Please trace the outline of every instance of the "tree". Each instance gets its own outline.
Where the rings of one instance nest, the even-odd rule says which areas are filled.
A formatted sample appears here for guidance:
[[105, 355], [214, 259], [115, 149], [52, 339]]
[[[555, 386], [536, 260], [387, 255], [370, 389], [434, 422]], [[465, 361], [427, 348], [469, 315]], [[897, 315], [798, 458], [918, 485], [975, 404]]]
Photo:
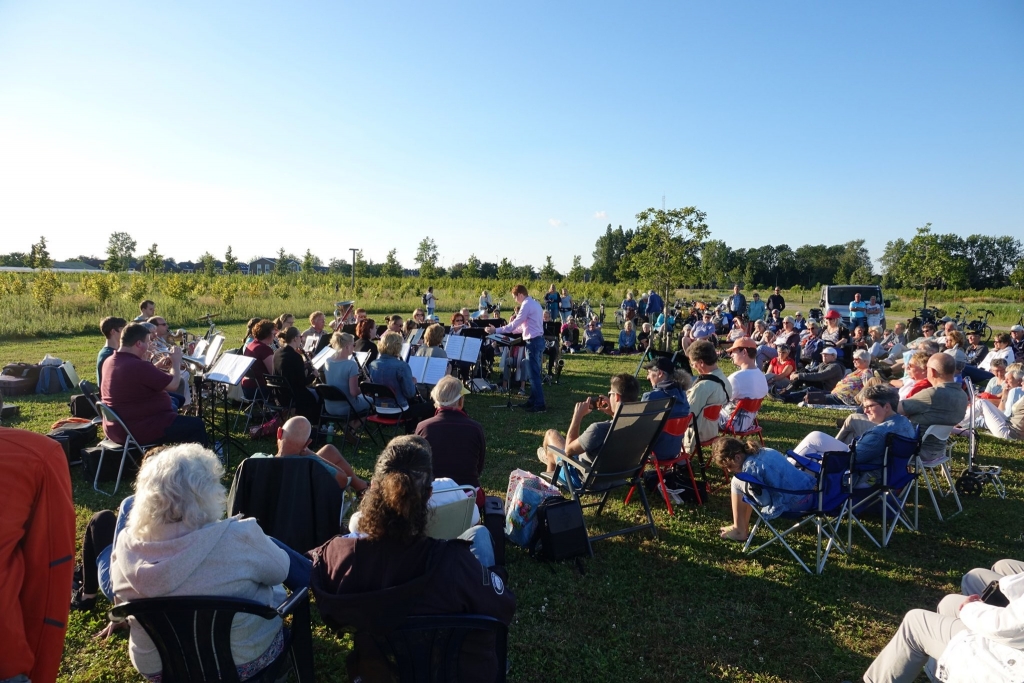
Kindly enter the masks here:
[[0, 266], [7, 267], [29, 267], [29, 255], [22, 252], [13, 252], [4, 255], [0, 255]]
[[130, 266], [131, 260], [137, 245], [135, 240], [126, 232], [115, 232], [110, 235], [106, 252], [107, 258], [105, 265], [105, 269], [111, 272], [118, 272], [127, 270]]
[[156, 273], [163, 271], [163, 258], [159, 253], [157, 244], [153, 243], [143, 258], [142, 263], [143, 270], [148, 273]]
[[1011, 284], [1019, 288], [1024, 288], [1024, 258], [1017, 261], [1014, 268], [1009, 277]]
[[429, 237], [425, 237], [418, 245], [417, 252], [414, 260], [419, 266], [419, 273], [421, 277], [428, 278], [435, 278], [437, 263], [439, 257], [437, 245], [433, 239]]
[[391, 249], [387, 254], [385, 261], [381, 267], [381, 275], [385, 277], [401, 277], [403, 274], [403, 268], [396, 255], [397, 253], [397, 249]]
[[568, 281], [581, 282], [586, 279], [586, 269], [581, 266], [581, 255], [574, 255], [573, 258], [572, 266], [567, 276]]
[[283, 248], [280, 248], [277, 255], [274, 270], [275, 275], [288, 275], [291, 271], [288, 262], [288, 257]]
[[964, 239], [964, 254], [969, 265], [969, 286], [973, 289], [999, 288], [1009, 283], [1011, 273], [1015, 265], [1024, 255], [1020, 241], [1009, 236], [994, 237], [976, 234]]
[[545, 281], [552, 282], [560, 279], [560, 275], [553, 264], [552, 258], [549, 254], [545, 260], [545, 265], [540, 269], [539, 278]]
[[705, 219], [707, 214], [691, 206], [678, 209], [664, 210], [649, 208], [637, 214], [637, 230], [629, 245], [626, 258], [630, 262], [629, 267], [637, 272], [642, 284], [650, 286], [658, 291], [663, 291], [688, 281], [693, 281], [697, 272], [701, 247], [709, 232]]
[[733, 253], [731, 249], [723, 240], [710, 240], [702, 245], [701, 252], [699, 281], [704, 284], [714, 286], [725, 282], [732, 267]]
[[608, 223], [605, 234], [598, 238], [593, 255], [593, 263], [591, 270], [595, 281], [612, 283], [616, 281], [618, 268], [626, 256], [628, 246], [631, 242], [635, 234], [633, 230], [623, 231], [621, 224], [615, 231]]
[[29, 267], [40, 269], [52, 268], [53, 262], [47, 249], [47, 242], [45, 237], [41, 236], [38, 243], [32, 245], [29, 260]]
[[466, 264], [462, 262], [457, 262], [448, 268], [447, 276], [454, 279], [458, 279], [466, 276]]
[[496, 273], [498, 279], [505, 280], [510, 280], [514, 278], [515, 274], [515, 269], [509, 258], [502, 258], [500, 263], [498, 265]]
[[322, 266], [322, 262], [320, 258], [312, 253], [311, 250], [307, 249], [301, 262], [302, 272], [308, 275], [314, 274], [316, 271], [316, 267]]
[[347, 276], [351, 276], [351, 265], [344, 259], [332, 258], [328, 264], [329, 273]]
[[480, 266], [480, 278], [493, 279], [498, 277], [498, 265], [492, 262], [483, 262]]
[[481, 277], [481, 261], [475, 254], [471, 254], [467, 260], [463, 273], [463, 277], [470, 278], [477, 278]]
[[[898, 245], [893, 242], [887, 243], [883, 261], [890, 269], [886, 274], [893, 280], [906, 286], [921, 287], [923, 291], [924, 306], [927, 306], [927, 289], [950, 286], [963, 287], [968, 284], [968, 266], [966, 258], [958, 253], [960, 246], [956, 242], [961, 239], [953, 235], [936, 235], [931, 232], [931, 223], [925, 225], [918, 228], [916, 236], [906, 243]], [[899, 246], [903, 249], [896, 255], [896, 251]]]
[[199, 263], [205, 275], [210, 276], [215, 276], [217, 271], [216, 260], [213, 255], [206, 251], [199, 259]]
[[232, 247], [229, 245], [225, 254], [223, 265], [223, 271], [227, 274], [234, 274], [240, 271], [238, 260], [234, 257]]

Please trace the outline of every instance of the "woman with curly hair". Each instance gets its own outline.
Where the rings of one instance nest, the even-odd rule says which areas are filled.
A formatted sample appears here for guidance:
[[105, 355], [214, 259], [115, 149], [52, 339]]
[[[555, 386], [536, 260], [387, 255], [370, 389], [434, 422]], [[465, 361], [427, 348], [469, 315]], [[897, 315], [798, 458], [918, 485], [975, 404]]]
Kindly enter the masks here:
[[[310, 583], [326, 624], [354, 628], [354, 647], [346, 662], [350, 680], [388, 680], [388, 665], [366, 634], [387, 632], [408, 616], [466, 614], [487, 615], [509, 624], [515, 611], [515, 597], [506, 585], [502, 569], [488, 569], [472, 554], [469, 542], [436, 540], [425, 535], [434, 481], [430, 446], [421, 436], [404, 436], [393, 439], [384, 449], [376, 464], [371, 485], [360, 504], [358, 533], [336, 537], [313, 552], [313, 574]], [[476, 631], [466, 637], [461, 653], [459, 681], [494, 681], [497, 664], [493, 634]], [[490, 538], [486, 528], [477, 526], [476, 536]]]

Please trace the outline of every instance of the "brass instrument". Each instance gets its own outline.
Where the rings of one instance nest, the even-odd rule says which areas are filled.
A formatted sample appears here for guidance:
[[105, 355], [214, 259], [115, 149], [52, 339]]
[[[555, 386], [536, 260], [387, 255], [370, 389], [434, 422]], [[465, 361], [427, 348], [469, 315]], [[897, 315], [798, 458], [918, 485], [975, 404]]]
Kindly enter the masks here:
[[353, 313], [355, 300], [336, 302], [334, 314], [335, 318], [330, 327], [337, 332], [349, 320]]

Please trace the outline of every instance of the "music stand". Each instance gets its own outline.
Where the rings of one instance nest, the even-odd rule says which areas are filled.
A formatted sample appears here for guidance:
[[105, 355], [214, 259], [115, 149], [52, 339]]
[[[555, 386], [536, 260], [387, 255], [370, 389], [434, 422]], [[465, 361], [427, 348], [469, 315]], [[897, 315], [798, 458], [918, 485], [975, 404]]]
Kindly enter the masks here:
[[[225, 354], [203, 375], [203, 382], [209, 382], [215, 386], [212, 395], [214, 399], [209, 421], [211, 433], [214, 437], [214, 450], [222, 457], [225, 470], [230, 467], [230, 447], [236, 447], [245, 458], [249, 455], [244, 446], [231, 435], [228, 414], [228, 395], [230, 386], [238, 386], [246, 375], [256, 359], [251, 357], [237, 354]], [[223, 411], [223, 427], [218, 429], [216, 396], [220, 395]]]
[[[500, 347], [507, 347], [509, 351], [508, 359], [511, 360], [512, 356], [512, 348], [518, 346], [525, 346], [525, 341], [521, 335], [515, 335], [493, 334], [487, 336], [486, 339], [490, 340]], [[495, 405], [490, 407], [496, 409], [514, 409], [520, 406], [512, 402], [513, 371], [509, 370], [506, 389], [507, 400], [505, 405]], [[507, 361], [505, 369], [509, 369], [509, 364]]]

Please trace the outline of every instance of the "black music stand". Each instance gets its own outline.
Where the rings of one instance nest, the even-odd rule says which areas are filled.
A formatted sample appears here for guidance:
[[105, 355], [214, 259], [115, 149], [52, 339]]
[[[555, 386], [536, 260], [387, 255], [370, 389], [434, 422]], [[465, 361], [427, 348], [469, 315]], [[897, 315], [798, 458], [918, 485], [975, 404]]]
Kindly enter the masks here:
[[[486, 339], [490, 340], [500, 347], [505, 347], [509, 348], [509, 361], [512, 357], [511, 352], [512, 347], [521, 346], [525, 346], [525, 340], [519, 335], [492, 334], [487, 336]], [[506, 391], [507, 399], [506, 404], [490, 406], [495, 409], [514, 409], [522, 406], [512, 403], [512, 388], [514, 371], [509, 370]], [[510, 366], [506, 362], [506, 369]]]
[[[243, 459], [249, 455], [242, 443], [230, 434], [228, 387], [239, 385], [255, 361], [255, 358], [236, 354], [223, 354], [213, 366], [205, 371], [202, 382], [211, 386], [210, 396], [212, 403], [208, 418], [203, 415], [214, 443], [214, 450], [221, 458], [226, 471], [230, 466], [230, 448], [234, 447], [241, 452]], [[218, 397], [222, 408], [222, 420], [218, 420]], [[207, 392], [200, 392], [201, 397]]]

